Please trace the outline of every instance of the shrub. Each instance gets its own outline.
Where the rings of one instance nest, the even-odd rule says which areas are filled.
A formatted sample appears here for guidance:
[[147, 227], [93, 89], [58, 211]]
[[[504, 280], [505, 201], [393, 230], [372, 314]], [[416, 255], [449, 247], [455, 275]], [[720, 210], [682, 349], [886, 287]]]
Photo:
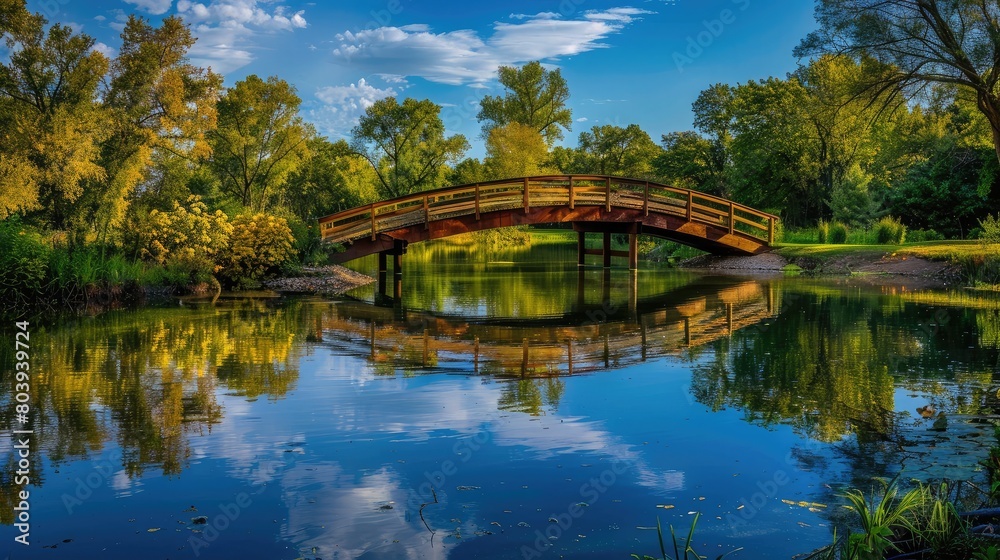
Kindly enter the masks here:
[[232, 285], [243, 287], [253, 286], [270, 271], [278, 267], [294, 254], [294, 245], [295, 239], [285, 219], [261, 213], [237, 216], [232, 222], [233, 231], [230, 237], [230, 248], [220, 260], [221, 274], [227, 278]]
[[921, 230], [920, 228], [915, 230], [911, 230], [907, 232], [907, 241], [911, 243], [915, 243], [927, 241], [932, 241], [943, 240], [945, 239], [944, 235], [933, 229]]
[[307, 266], [318, 266], [328, 262], [328, 256], [322, 242], [319, 227], [315, 222], [308, 223], [296, 218], [289, 218], [288, 225], [294, 238], [294, 248], [300, 263]]
[[988, 215], [985, 219], [979, 221], [981, 231], [979, 233], [978, 238], [988, 244], [1000, 243], [1000, 216], [996, 217], [992, 215]]
[[40, 296], [45, 288], [50, 250], [39, 234], [21, 224], [17, 218], [10, 218], [0, 223], [0, 267], [0, 300], [8, 303], [12, 307], [18, 307], [31, 301]]
[[898, 245], [904, 243], [906, 236], [906, 227], [897, 219], [890, 216], [887, 216], [880, 219], [875, 226], [876, 242], [879, 244], [889, 244]]
[[820, 220], [818, 224], [817, 231], [817, 243], [824, 244], [829, 242], [830, 234], [830, 224], [824, 220]]
[[847, 226], [839, 222], [835, 221], [829, 224], [829, 243], [836, 244], [842, 244], [846, 242], [848, 234]]
[[216, 263], [218, 256], [227, 248], [233, 227], [225, 214], [218, 210], [213, 213], [209, 213], [206, 206], [196, 194], [187, 198], [186, 207], [176, 202], [172, 210], [168, 212], [153, 210], [150, 214], [149, 225], [142, 234], [143, 242], [142, 255], [160, 264], [168, 264], [175, 270], [186, 270], [191, 281], [200, 281], [206, 274], [210, 275], [218, 270]]

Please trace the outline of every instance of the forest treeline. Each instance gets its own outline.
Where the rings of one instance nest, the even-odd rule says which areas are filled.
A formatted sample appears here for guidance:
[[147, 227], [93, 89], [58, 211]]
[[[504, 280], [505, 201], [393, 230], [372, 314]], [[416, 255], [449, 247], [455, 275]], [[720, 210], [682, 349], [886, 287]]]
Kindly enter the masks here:
[[326, 139], [304, 120], [295, 88], [280, 78], [251, 75], [225, 88], [222, 75], [191, 63], [188, 54], [196, 39], [180, 17], [167, 17], [157, 26], [138, 16], [129, 17], [114, 58], [95, 48], [95, 39], [27, 11], [24, 0], [0, 0], [0, 29], [8, 51], [0, 67], [0, 238], [4, 296], [31, 297], [124, 278], [142, 283], [186, 284], [218, 278], [232, 286], [249, 286], [277, 268], [325, 261], [316, 226], [317, 217], [361, 204], [448, 185], [547, 173], [595, 173], [650, 179], [719, 195], [780, 215], [785, 228], [812, 227], [825, 220], [862, 228], [889, 215], [925, 237], [974, 238], [981, 220], [1000, 209], [995, 135], [980, 92], [954, 80], [924, 81], [916, 94], [901, 69], [866, 51], [823, 48], [823, 37], [808, 37], [801, 47], [811, 54], [794, 73], [744, 83], [707, 85], [693, 105], [695, 130], [650, 133], [637, 124], [595, 126], [579, 133], [576, 148], [562, 145], [573, 124], [569, 86], [558, 71], [534, 62], [497, 71], [503, 94], [481, 99], [478, 116], [487, 153], [483, 159], [465, 157], [470, 140], [446, 133], [439, 105], [430, 100], [386, 98], [373, 103], [343, 140]]

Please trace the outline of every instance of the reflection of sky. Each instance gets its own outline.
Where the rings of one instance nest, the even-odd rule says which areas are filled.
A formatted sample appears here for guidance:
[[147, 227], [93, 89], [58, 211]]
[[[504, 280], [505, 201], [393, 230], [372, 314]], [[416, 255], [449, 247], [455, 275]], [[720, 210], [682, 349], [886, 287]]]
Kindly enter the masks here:
[[[736, 512], [738, 497], [752, 495], [761, 476], [778, 468], [793, 469], [782, 461], [795, 438], [787, 429], [770, 434], [743, 422], [737, 413], [711, 414], [689, 399], [687, 367], [660, 360], [638, 368], [565, 379], [566, 391], [558, 409], [539, 416], [497, 410], [503, 383], [471, 376], [437, 375], [380, 377], [370, 374], [363, 361], [317, 352], [303, 361], [297, 394], [279, 403], [225, 402], [227, 420], [213, 432], [214, 455], [228, 458], [230, 474], [253, 484], [272, 482], [280, 488], [282, 504], [290, 509], [280, 535], [298, 550], [318, 550], [321, 557], [430, 558], [481, 556], [489, 541], [499, 556], [535, 540], [535, 529], [546, 529], [549, 517], [582, 500], [581, 486], [608, 469], [615, 459], [628, 466], [624, 485], [617, 483], [579, 521], [566, 551], [572, 552], [589, 535], [600, 549], [623, 551], [623, 540], [639, 526], [653, 525], [657, 516], [684, 525], [693, 510], [706, 512], [700, 532], [727, 542], [728, 526], [713, 516]], [[423, 509], [434, 538], [420, 520], [413, 492], [447, 461], [456, 463], [458, 472], [446, 479], [437, 492], [438, 502]], [[789, 520], [784, 515], [740, 533], [740, 541], [777, 533]], [[265, 411], [266, 407], [294, 408], [292, 415]], [[787, 510], [774, 495], [768, 507]], [[480, 441], [482, 447], [470, 453], [466, 443]], [[808, 491], [797, 479], [795, 496]], [[789, 550], [802, 551], [798, 541]], [[668, 511], [655, 505], [674, 505]], [[825, 540], [825, 528], [816, 533]]]

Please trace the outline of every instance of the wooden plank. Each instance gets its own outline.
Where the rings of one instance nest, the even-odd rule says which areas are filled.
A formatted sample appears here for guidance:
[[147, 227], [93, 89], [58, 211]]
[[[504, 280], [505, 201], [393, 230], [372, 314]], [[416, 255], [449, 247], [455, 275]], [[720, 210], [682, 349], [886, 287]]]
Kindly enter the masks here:
[[373, 202], [371, 205], [371, 237], [372, 241], [376, 240], [377, 231], [376, 230], [376, 214], [375, 205]]
[[686, 216], [688, 222], [692, 221], [693, 201], [693, 192], [689, 190], [687, 193]]
[[728, 221], [729, 233], [732, 234], [734, 233], [734, 228], [735, 224], [734, 219], [734, 207], [732, 201], [729, 204], [729, 212]]

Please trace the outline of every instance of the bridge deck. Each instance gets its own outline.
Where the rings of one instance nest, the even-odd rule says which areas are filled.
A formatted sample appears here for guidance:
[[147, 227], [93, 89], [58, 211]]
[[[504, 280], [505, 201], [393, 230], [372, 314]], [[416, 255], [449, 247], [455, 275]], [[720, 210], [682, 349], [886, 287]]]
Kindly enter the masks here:
[[642, 180], [608, 176], [571, 175], [527, 177], [442, 188], [366, 205], [320, 218], [320, 231], [324, 241], [357, 245], [344, 257], [354, 258], [385, 250], [393, 239], [414, 242], [485, 229], [535, 223], [596, 222], [639, 225], [633, 231], [671, 239], [715, 253], [754, 254], [767, 249], [773, 240], [776, 216], [721, 198], [695, 191]]

